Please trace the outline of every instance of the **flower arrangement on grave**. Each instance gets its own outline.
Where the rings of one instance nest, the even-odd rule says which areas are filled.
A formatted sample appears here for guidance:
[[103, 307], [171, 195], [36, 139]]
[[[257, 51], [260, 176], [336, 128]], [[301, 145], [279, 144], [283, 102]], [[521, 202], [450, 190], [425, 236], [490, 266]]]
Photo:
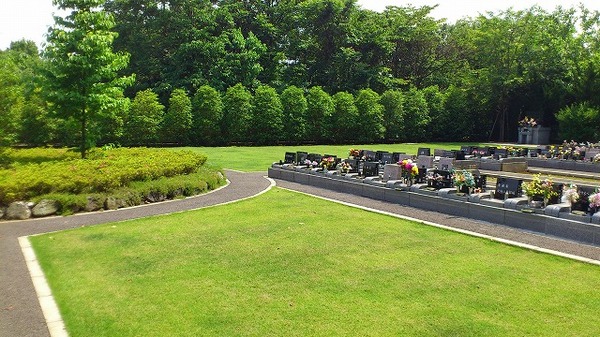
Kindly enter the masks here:
[[410, 159], [405, 159], [401, 161], [397, 164], [401, 167], [401, 174], [404, 179], [408, 181], [408, 180], [412, 181], [419, 173], [419, 170], [417, 165]]
[[427, 174], [425, 177], [425, 178], [428, 183], [431, 182], [439, 182], [443, 181], [444, 177], [438, 173], [431, 171], [432, 172], [427, 172]]
[[360, 155], [360, 150], [352, 148], [349, 151], [349, 157], [352, 158], [358, 158]]
[[553, 185], [553, 181], [549, 178], [542, 180], [540, 174], [535, 174], [530, 182], [522, 182], [522, 190], [525, 195], [531, 200], [543, 200], [546, 206], [550, 198], [558, 196], [558, 192], [554, 190]]
[[573, 184], [571, 184], [563, 190], [562, 201], [564, 202], [568, 202], [572, 205], [579, 201], [580, 197], [578, 190], [577, 185]]
[[305, 159], [304, 164], [304, 165], [309, 167], [310, 168], [314, 168], [318, 166], [320, 164], [315, 161], [312, 161], [308, 159]]
[[596, 155], [592, 158], [592, 162], [596, 163], [600, 163], [600, 153]]
[[340, 172], [348, 174], [346, 173], [348, 173], [352, 170], [352, 166], [348, 163], [344, 161], [343, 161], [338, 164], [337, 168]]
[[466, 170], [462, 170], [458, 171], [454, 171], [452, 175], [452, 178], [454, 186], [460, 191], [464, 190], [465, 188], [469, 189], [475, 187], [475, 181], [474, 177], [472, 173]]
[[534, 127], [538, 125], [538, 122], [533, 118], [532, 118], [525, 116], [523, 119], [518, 122], [519, 126], [522, 127]]
[[600, 192], [597, 188], [596, 193], [595, 193], [589, 196], [589, 207], [596, 210], [600, 209]]
[[319, 166], [325, 170], [330, 170], [334, 168], [335, 166], [335, 158], [331, 157], [323, 157], [320, 163], [319, 162]]

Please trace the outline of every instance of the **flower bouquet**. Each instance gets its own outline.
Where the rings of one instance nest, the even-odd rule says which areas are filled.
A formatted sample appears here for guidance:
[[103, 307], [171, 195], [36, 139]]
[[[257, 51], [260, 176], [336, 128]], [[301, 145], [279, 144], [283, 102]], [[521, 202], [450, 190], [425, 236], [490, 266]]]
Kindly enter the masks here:
[[360, 155], [360, 150], [352, 148], [349, 151], [349, 158], [351, 159], [358, 158]]
[[320, 164], [315, 161], [312, 161], [308, 159], [305, 159], [304, 164], [304, 165], [309, 167], [310, 168], [314, 168], [318, 166]]
[[522, 127], [534, 127], [538, 125], [538, 122], [533, 118], [532, 118], [525, 116], [524, 119], [523, 119], [519, 121], [519, 126]]
[[593, 214], [596, 212], [600, 211], [600, 191], [597, 190], [597, 192], [589, 196], [589, 209], [591, 214]]
[[578, 190], [577, 185], [571, 183], [568, 187], [563, 190], [563, 193], [561, 201], [570, 203], [572, 205], [579, 201], [580, 200], [580, 196]]
[[466, 193], [468, 194], [471, 188], [475, 187], [475, 181], [474, 177], [472, 173], [466, 170], [461, 170], [453, 172], [452, 178], [454, 185], [457, 189], [458, 192]]
[[338, 164], [337, 169], [341, 172], [339, 173], [343, 173], [347, 174], [352, 170], [352, 166], [348, 163], [344, 161], [343, 161]]
[[325, 171], [333, 169], [335, 166], [335, 158], [331, 157], [323, 157], [319, 165]]
[[527, 196], [532, 207], [540, 207], [542, 200], [545, 207], [548, 204], [551, 198], [558, 196], [558, 192], [554, 189], [552, 180], [548, 178], [541, 181], [541, 174], [537, 174], [533, 176], [532, 181], [528, 182], [523, 182], [522, 187], [523, 193]]
[[418, 176], [419, 172], [418, 166], [410, 159], [405, 159], [401, 161], [397, 164], [401, 167], [401, 175], [407, 185], [411, 185], [414, 180], [415, 177]]

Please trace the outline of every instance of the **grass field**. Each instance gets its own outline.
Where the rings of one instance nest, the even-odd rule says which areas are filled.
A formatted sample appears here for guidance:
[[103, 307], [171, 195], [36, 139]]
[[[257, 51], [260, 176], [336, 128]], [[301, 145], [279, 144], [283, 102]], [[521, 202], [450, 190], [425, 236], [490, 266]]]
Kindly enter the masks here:
[[46, 274], [71, 336], [597, 336], [600, 323], [599, 268], [595, 266], [530, 251], [360, 210], [276, 188], [256, 198], [201, 210], [53, 233], [30, 238]]
[[367, 149], [375, 151], [403, 152], [416, 155], [418, 147], [429, 147], [433, 153], [433, 149], [460, 149], [460, 145], [476, 145], [478, 144], [455, 143], [402, 143], [400, 144], [380, 144], [358, 145], [310, 145], [288, 146], [243, 147], [193, 147], [185, 149], [199, 152], [208, 155], [208, 162], [219, 167], [238, 170], [247, 172], [256, 171], [266, 171], [269, 166], [274, 162], [284, 159], [285, 152], [306, 151], [304, 152], [336, 155], [342, 158], [347, 158], [349, 149], [351, 148], [362, 149]]

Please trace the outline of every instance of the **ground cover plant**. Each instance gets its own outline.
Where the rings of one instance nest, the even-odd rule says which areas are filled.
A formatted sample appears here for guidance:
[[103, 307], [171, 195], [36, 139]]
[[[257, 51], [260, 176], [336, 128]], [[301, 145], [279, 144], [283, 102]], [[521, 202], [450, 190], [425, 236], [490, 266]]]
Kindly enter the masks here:
[[433, 149], [460, 149], [460, 145], [471, 145], [476, 146], [480, 144], [466, 143], [400, 143], [398, 144], [375, 144], [359, 145], [355, 144], [345, 145], [312, 145], [278, 146], [242, 147], [191, 147], [186, 149], [207, 154], [210, 163], [230, 169], [245, 171], [265, 171], [272, 163], [283, 159], [285, 152], [305, 151], [311, 153], [315, 153], [336, 155], [341, 158], [347, 158], [349, 150], [352, 148], [388, 151], [393, 152], [404, 152], [408, 154], [416, 155], [419, 147], [429, 147], [433, 154]]
[[[109, 148], [97, 149], [90, 152], [87, 159], [79, 159], [74, 151], [67, 149], [30, 149], [9, 151], [9, 166], [0, 170], [0, 204], [6, 205], [14, 201], [47, 198], [51, 197], [63, 201], [79, 199], [75, 204], [83, 202], [88, 194], [138, 194], [142, 191], [172, 188], [164, 193], [178, 190], [180, 195], [187, 195], [194, 192], [201, 192], [218, 186], [224, 183], [223, 175], [219, 176], [217, 169], [205, 167], [206, 155], [197, 152], [185, 151], [169, 151], [162, 149], [136, 148]], [[164, 180], [175, 177], [170, 182], [178, 182], [177, 186]], [[189, 185], [189, 181], [194, 182], [195, 187]]]
[[32, 237], [32, 243], [55, 296], [70, 335], [75, 336], [402, 336], [596, 336], [599, 323], [598, 267], [558, 257], [509, 246], [353, 208], [275, 188], [259, 197], [227, 205], [188, 212], [84, 228]]

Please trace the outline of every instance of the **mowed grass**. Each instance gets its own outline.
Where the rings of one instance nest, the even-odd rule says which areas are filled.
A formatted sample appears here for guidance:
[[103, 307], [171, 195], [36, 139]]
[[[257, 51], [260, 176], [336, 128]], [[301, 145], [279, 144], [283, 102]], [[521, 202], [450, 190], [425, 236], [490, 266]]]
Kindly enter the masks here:
[[275, 188], [261, 196], [232, 204], [195, 211], [85, 228], [33, 237], [32, 243], [48, 279], [71, 336], [598, 336], [600, 267], [501, 244], [345, 206]]
[[401, 143], [399, 144], [337, 145], [309, 145], [287, 146], [240, 147], [190, 147], [185, 149], [199, 152], [208, 155], [208, 162], [219, 167], [249, 172], [256, 171], [266, 171], [273, 162], [277, 162], [284, 159], [285, 152], [293, 152], [302, 151], [313, 153], [336, 155], [341, 158], [347, 158], [350, 148], [361, 149], [365, 149], [375, 151], [404, 152], [408, 154], [416, 155], [419, 147], [430, 148], [433, 155], [433, 149], [459, 150], [461, 145], [480, 145], [471, 143]]

